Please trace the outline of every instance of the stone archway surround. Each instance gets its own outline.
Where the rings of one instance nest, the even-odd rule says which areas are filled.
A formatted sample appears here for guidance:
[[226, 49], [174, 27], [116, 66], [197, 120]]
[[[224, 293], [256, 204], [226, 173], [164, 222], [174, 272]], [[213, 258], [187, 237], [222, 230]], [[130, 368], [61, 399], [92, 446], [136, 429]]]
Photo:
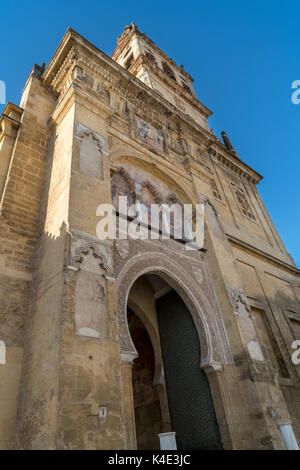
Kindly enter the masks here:
[[193, 318], [199, 337], [201, 348], [201, 367], [213, 366], [211, 367], [221, 366], [224, 364], [232, 364], [232, 360], [227, 337], [219, 309], [212, 308], [205, 294], [197, 284], [192, 275], [171, 259], [171, 257], [163, 253], [150, 252], [137, 255], [128, 260], [121, 270], [117, 278], [118, 305], [117, 312], [121, 350], [122, 357], [135, 357], [137, 353], [129, 332], [127, 320], [127, 303], [130, 290], [135, 280], [144, 274], [149, 273], [156, 274], [163, 278], [170, 286], [176, 290], [186, 304]]
[[227, 448], [234, 448], [232, 431], [225, 418], [228, 414], [226, 408], [221, 377], [224, 365], [233, 363], [227, 337], [219, 309], [212, 307], [208, 299], [212, 293], [214, 286], [210, 285], [210, 295], [206, 296], [191, 274], [169, 256], [161, 252], [146, 252], [134, 255], [123, 265], [116, 278], [118, 297], [117, 313], [119, 328], [119, 333], [122, 365], [123, 395], [123, 405], [126, 433], [127, 449], [136, 449], [136, 438], [132, 384], [132, 363], [137, 354], [135, 347], [131, 338], [127, 321], [127, 304], [130, 290], [135, 280], [144, 274], [150, 273], [159, 275], [173, 288], [177, 291], [188, 308], [194, 321], [198, 334], [201, 347], [201, 362], [198, 366], [204, 369], [209, 381], [212, 396], [222, 439]]

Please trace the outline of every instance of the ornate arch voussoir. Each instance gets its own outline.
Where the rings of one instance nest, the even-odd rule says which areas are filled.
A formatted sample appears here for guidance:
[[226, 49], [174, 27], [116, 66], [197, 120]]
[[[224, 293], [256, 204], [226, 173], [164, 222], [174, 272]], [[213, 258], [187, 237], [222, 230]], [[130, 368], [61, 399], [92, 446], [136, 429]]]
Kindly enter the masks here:
[[147, 180], [143, 182], [142, 187], [148, 189], [149, 191], [152, 195], [156, 204], [158, 204], [162, 203], [162, 198], [159, 192], [150, 181]]
[[134, 181], [129, 174], [123, 167], [119, 167], [116, 172], [116, 173], [120, 175], [126, 183], [134, 200], [136, 200], [135, 183]]
[[183, 210], [183, 204], [181, 200], [179, 199], [175, 193], [172, 192], [168, 194], [167, 199], [167, 203], [170, 204], [176, 204], [180, 205]]

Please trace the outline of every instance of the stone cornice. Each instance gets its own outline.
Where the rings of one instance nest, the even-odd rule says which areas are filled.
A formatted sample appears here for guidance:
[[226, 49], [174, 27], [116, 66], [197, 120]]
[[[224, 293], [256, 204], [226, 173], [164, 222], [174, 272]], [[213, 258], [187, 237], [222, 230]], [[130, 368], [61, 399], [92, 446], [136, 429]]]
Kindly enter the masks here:
[[43, 80], [46, 85], [50, 85], [55, 75], [57, 74], [58, 70], [62, 65], [64, 60], [75, 41], [75, 37], [73, 35], [73, 31], [69, 27], [64, 36], [56, 50], [48, 65], [42, 75]]
[[220, 145], [218, 141], [216, 141], [213, 146], [209, 148], [208, 152], [212, 159], [225, 168], [234, 173], [245, 178], [255, 185], [259, 183], [264, 177], [250, 167], [239, 158], [235, 156], [229, 152], [225, 150], [223, 145]]

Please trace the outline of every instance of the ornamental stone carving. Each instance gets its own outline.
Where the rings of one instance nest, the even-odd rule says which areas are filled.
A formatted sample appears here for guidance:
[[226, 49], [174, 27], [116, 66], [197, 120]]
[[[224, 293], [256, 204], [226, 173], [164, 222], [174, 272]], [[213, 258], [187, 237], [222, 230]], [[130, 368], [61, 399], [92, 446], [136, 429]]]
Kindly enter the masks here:
[[110, 280], [114, 279], [112, 269], [112, 261], [111, 257], [109, 244], [102, 241], [92, 235], [77, 231], [71, 229], [72, 236], [73, 236], [71, 244], [71, 265], [75, 268], [81, 268], [81, 264], [83, 260], [84, 255], [87, 255], [90, 251], [95, 259], [97, 264], [102, 271], [103, 269], [103, 274], [106, 279]]

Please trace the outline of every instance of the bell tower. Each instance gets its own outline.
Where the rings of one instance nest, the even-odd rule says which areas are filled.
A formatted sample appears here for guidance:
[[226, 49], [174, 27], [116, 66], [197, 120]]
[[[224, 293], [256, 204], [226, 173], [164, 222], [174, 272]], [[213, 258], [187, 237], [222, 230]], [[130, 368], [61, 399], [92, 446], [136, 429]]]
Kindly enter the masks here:
[[211, 115], [211, 111], [198, 100], [193, 85], [193, 78], [185, 70], [183, 65], [179, 66], [160, 49], [144, 33], [140, 32], [135, 23], [125, 26], [124, 31], [118, 39], [117, 45], [111, 58], [125, 68], [132, 74], [171, 103], [178, 109], [191, 117], [208, 130], [209, 129], [206, 119]]

